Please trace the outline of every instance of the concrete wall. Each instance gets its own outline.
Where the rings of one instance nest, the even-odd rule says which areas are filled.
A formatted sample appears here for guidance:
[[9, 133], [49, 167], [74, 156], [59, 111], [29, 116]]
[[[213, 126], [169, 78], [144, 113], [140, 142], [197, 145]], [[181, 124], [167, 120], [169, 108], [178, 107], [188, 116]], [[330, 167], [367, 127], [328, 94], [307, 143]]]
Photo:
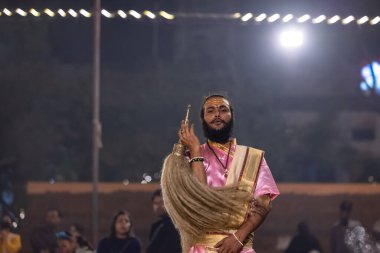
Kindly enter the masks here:
[[[283, 252], [280, 248], [286, 246], [291, 236], [295, 234], [297, 223], [302, 220], [307, 220], [312, 231], [318, 238], [327, 253], [329, 229], [338, 217], [338, 205], [344, 198], [354, 201], [353, 218], [361, 221], [365, 228], [371, 228], [375, 220], [380, 219], [380, 184], [279, 184], [281, 195], [273, 202], [273, 210], [261, 228], [256, 232], [255, 247], [257, 252], [264, 253]], [[62, 209], [64, 215], [62, 227], [66, 229], [71, 222], [80, 222], [86, 227], [88, 239], [92, 239], [91, 226], [91, 213], [92, 205], [91, 184], [85, 183], [59, 183], [55, 184], [39, 183], [29, 183], [27, 189], [28, 201], [26, 207], [27, 219], [21, 223], [21, 233], [24, 240], [24, 252], [30, 252], [28, 241], [28, 234], [31, 228], [42, 221], [45, 213], [48, 208], [53, 206]], [[126, 186], [121, 184], [99, 184], [99, 237], [105, 236], [108, 232], [113, 214], [120, 209], [126, 209], [131, 212], [136, 235], [140, 238], [144, 246], [146, 246], [150, 223], [155, 220], [151, 208], [151, 192], [160, 186], [156, 184], [130, 184]]]

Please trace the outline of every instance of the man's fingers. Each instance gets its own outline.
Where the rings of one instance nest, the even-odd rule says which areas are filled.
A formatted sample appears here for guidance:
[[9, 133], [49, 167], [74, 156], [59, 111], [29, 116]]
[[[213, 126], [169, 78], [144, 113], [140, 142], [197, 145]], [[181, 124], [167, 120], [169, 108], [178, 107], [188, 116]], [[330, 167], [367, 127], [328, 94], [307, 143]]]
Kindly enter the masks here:
[[194, 124], [191, 124], [190, 131], [191, 134], [194, 134]]
[[219, 248], [223, 243], [225, 239], [226, 238], [223, 239], [213, 246], [216, 248]]
[[183, 119], [181, 122], [180, 134], [182, 134], [182, 135], [186, 133], [188, 131], [187, 128], [188, 128], [185, 123]]
[[182, 141], [182, 134], [180, 129], [178, 132], [179, 139], [180, 138]]
[[187, 132], [188, 132], [189, 126], [188, 128], [188, 123], [187, 125], [183, 119], [181, 122], [181, 129], [180, 129], [182, 133]]
[[188, 121], [186, 125], [185, 123], [185, 130], [187, 133], [190, 132], [189, 122]]

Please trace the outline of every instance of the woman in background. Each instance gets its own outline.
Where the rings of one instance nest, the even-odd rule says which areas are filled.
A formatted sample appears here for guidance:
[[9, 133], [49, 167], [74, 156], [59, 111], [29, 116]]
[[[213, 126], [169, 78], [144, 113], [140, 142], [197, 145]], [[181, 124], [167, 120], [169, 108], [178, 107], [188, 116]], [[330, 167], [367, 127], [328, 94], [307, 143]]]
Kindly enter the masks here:
[[120, 210], [122, 211], [117, 212], [113, 219], [111, 224], [110, 235], [102, 239], [99, 243], [97, 249], [96, 253], [141, 253], [141, 245], [137, 238], [133, 236], [131, 218], [128, 212], [124, 210]]

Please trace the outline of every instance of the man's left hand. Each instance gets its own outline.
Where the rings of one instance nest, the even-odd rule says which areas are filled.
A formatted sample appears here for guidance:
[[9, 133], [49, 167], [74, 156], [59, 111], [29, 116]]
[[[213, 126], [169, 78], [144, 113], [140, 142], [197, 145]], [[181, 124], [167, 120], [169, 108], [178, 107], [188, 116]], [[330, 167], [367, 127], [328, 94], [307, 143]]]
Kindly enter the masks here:
[[231, 235], [227, 237], [218, 242], [214, 247], [217, 248], [217, 252], [220, 253], [240, 253], [243, 247], [236, 239], [233, 235]]

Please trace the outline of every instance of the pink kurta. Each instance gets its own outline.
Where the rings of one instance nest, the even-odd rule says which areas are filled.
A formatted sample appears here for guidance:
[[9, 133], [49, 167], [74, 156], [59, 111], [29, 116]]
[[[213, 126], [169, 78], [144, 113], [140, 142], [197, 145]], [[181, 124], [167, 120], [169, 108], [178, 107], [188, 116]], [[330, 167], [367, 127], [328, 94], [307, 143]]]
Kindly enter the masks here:
[[[201, 147], [202, 156], [204, 157], [204, 164], [206, 172], [208, 185], [214, 187], [218, 187], [225, 186], [227, 179], [225, 176], [225, 170], [210, 149], [207, 144], [203, 144]], [[261, 196], [266, 194], [270, 194], [272, 200], [279, 195], [279, 191], [273, 177], [271, 172], [264, 158], [263, 158], [260, 166], [255, 192], [255, 196]], [[224, 151], [218, 148], [214, 145], [210, 144], [221, 162], [225, 165], [226, 164], [228, 151]], [[230, 155], [228, 162], [227, 170], [230, 168], [233, 158], [234, 153], [236, 149], [236, 142], [234, 138], [231, 146]], [[204, 246], [200, 245], [195, 245], [190, 249], [190, 253], [202, 253], [206, 252]], [[255, 251], [249, 248], [243, 248], [242, 253], [254, 253]]]

